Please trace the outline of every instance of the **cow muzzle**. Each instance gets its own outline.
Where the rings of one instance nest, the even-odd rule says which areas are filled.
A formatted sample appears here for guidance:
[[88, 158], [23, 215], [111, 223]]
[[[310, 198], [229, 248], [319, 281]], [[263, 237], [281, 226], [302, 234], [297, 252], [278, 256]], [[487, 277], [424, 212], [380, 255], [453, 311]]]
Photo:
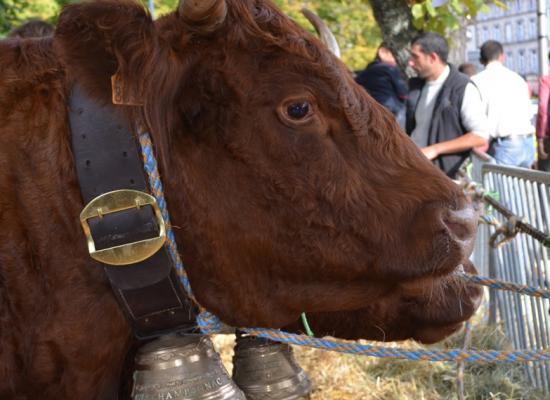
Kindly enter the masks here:
[[443, 212], [441, 216], [442, 222], [448, 231], [450, 236], [455, 242], [459, 243], [467, 255], [471, 252], [474, 242], [477, 228], [478, 218], [478, 213], [471, 204], [467, 204], [457, 210], [448, 209]]
[[245, 396], [235, 384], [224, 367], [209, 338], [205, 336], [184, 336], [173, 334], [164, 336], [143, 346], [136, 356], [136, 370], [134, 374], [134, 385], [132, 395], [133, 400], [171, 399], [176, 400], [246, 400]]
[[[408, 277], [424, 277], [436, 275], [440, 276], [452, 273], [455, 268], [469, 258], [474, 247], [478, 221], [478, 211], [465, 199], [459, 199], [457, 207], [451, 207], [437, 203], [427, 204], [417, 213], [412, 221], [411, 229], [406, 231], [408, 237], [407, 246], [411, 260], [416, 260], [418, 268], [414, 269], [417, 275]], [[406, 270], [409, 275], [411, 270]]]

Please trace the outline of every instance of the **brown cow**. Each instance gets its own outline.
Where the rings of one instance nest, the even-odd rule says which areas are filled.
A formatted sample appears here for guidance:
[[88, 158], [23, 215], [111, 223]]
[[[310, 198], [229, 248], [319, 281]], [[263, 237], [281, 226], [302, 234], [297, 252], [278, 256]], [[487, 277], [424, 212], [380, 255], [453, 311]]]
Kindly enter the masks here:
[[146, 121], [152, 134], [179, 247], [198, 301], [230, 325], [299, 329], [299, 314], [306, 311], [315, 334], [383, 340], [411, 338], [427, 342], [437, 341], [457, 330], [478, 306], [481, 290], [458, 282], [451, 275], [461, 263], [469, 273], [476, 270], [467, 262], [475, 229], [475, 216], [458, 187], [427, 161], [385, 110], [356, 86], [348, 70], [318, 40], [305, 32], [266, 0], [227, 0], [227, 16], [217, 14], [195, 21], [181, 10], [154, 22], [140, 5], [128, 1], [101, 0], [69, 6], [61, 14], [54, 39], [8, 40], [0, 43], [0, 382], [0, 399], [115, 399], [124, 357], [133, 337], [100, 266], [89, 257], [78, 217], [83, 206], [72, 159], [67, 113], [68, 94], [77, 81], [96, 102], [109, 103], [111, 98], [110, 76], [116, 72], [133, 91], [143, 94], [144, 106], [124, 107], [129, 119]]

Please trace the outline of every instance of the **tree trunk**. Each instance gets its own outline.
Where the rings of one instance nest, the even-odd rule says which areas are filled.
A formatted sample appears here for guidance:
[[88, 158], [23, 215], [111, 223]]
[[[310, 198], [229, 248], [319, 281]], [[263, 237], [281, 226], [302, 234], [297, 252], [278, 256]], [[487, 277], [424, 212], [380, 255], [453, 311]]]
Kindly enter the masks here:
[[375, 18], [381, 30], [383, 38], [386, 43], [394, 54], [397, 62], [403, 72], [410, 76], [410, 68], [406, 69], [409, 56], [409, 42], [420, 32], [412, 25], [412, 17], [409, 5], [406, 0], [369, 0]]
[[464, 18], [460, 18], [460, 28], [454, 31], [448, 33], [449, 45], [450, 45], [448, 61], [458, 67], [462, 63], [466, 62], [467, 30], [467, 20]]

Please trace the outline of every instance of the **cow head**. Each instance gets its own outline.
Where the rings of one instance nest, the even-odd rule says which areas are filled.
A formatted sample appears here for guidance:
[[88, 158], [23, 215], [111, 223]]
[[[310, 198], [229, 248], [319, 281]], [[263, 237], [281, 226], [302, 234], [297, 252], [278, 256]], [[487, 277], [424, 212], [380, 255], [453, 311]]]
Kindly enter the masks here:
[[143, 106], [127, 108], [133, 119], [149, 127], [153, 136], [178, 244], [198, 302], [233, 326], [259, 326], [295, 329], [300, 313], [307, 312], [315, 333], [344, 337], [392, 340], [412, 337], [425, 342], [437, 341], [457, 329], [476, 310], [481, 294], [480, 289], [458, 282], [451, 274], [461, 265], [469, 272], [476, 272], [467, 259], [471, 251], [477, 216], [458, 187], [425, 159], [388, 113], [355, 84], [348, 69], [315, 38], [302, 30], [268, 1], [240, 0], [184, 1], [175, 12], [154, 23], [141, 7], [131, 2], [105, 0], [70, 6], [62, 13], [54, 42], [69, 76], [77, 80], [98, 100], [108, 102], [111, 98], [110, 76], [115, 74], [142, 100]]

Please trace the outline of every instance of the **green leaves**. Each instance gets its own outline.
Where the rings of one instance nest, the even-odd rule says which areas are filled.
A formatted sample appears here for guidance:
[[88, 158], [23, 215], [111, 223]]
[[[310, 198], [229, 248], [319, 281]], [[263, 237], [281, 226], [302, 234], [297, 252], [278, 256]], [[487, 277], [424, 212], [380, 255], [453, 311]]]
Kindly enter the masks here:
[[373, 59], [377, 48], [382, 39], [380, 30], [373, 16], [371, 8], [367, 0], [327, 0], [307, 1], [285, 0], [273, 0], [277, 5], [288, 15], [308, 31], [315, 32], [312, 26], [302, 15], [300, 10], [305, 6], [319, 16], [333, 33], [340, 47], [342, 59], [350, 69], [355, 70], [363, 69], [369, 61]]
[[487, 3], [492, 3], [500, 7], [506, 8], [505, 4], [501, 1], [497, 0], [450, 0], [438, 7], [433, 8], [433, 0], [422, 0], [417, 2], [411, 8], [411, 13], [413, 20], [413, 24], [417, 29], [427, 31], [433, 31], [445, 34], [460, 28], [461, 21], [472, 19], [479, 13], [487, 11], [488, 7]]
[[412, 5], [411, 12], [414, 20], [421, 21], [424, 17], [425, 13], [424, 11], [424, 7], [422, 3]]
[[50, 22], [55, 22], [56, 17], [63, 5], [75, 1], [67, 0], [0, 0], [0, 37], [5, 36], [11, 29], [30, 19], [41, 19]]
[[28, 1], [22, 0], [0, 0], [0, 35], [7, 33], [19, 20], [18, 16], [23, 12], [24, 8], [28, 6]]
[[[313, 33], [314, 29], [302, 15], [300, 11], [303, 6], [307, 7], [321, 17], [334, 34], [341, 49], [343, 61], [353, 70], [362, 69], [373, 58], [377, 47], [382, 39], [381, 30], [375, 20], [368, 0], [273, 0], [277, 5], [303, 27]], [[478, 13], [488, 10], [487, 2], [505, 8], [504, 0], [450, 0], [438, 7], [433, 7], [433, 0], [402, 0], [405, 12], [409, 9], [414, 27], [420, 30], [430, 30], [444, 34], [459, 28], [461, 21], [474, 17]], [[30, 18], [38, 18], [53, 22], [64, 5], [80, 0], [0, 0], [0, 36], [6, 35], [9, 30]], [[156, 18], [174, 10], [177, 6], [179, 0], [154, 0]], [[396, 20], [391, 16], [388, 22], [393, 25], [383, 28], [394, 32], [401, 29]], [[387, 6], [383, 10], [391, 14], [394, 10]], [[149, 0], [140, 0], [146, 7]], [[412, 4], [408, 9], [407, 4]]]
[[[155, 12], [155, 17], [158, 17], [164, 15], [173, 11], [177, 8], [178, 2], [178, 0], [154, 0]], [[144, 6], [148, 6], [148, 0], [140, 0], [140, 1]]]

